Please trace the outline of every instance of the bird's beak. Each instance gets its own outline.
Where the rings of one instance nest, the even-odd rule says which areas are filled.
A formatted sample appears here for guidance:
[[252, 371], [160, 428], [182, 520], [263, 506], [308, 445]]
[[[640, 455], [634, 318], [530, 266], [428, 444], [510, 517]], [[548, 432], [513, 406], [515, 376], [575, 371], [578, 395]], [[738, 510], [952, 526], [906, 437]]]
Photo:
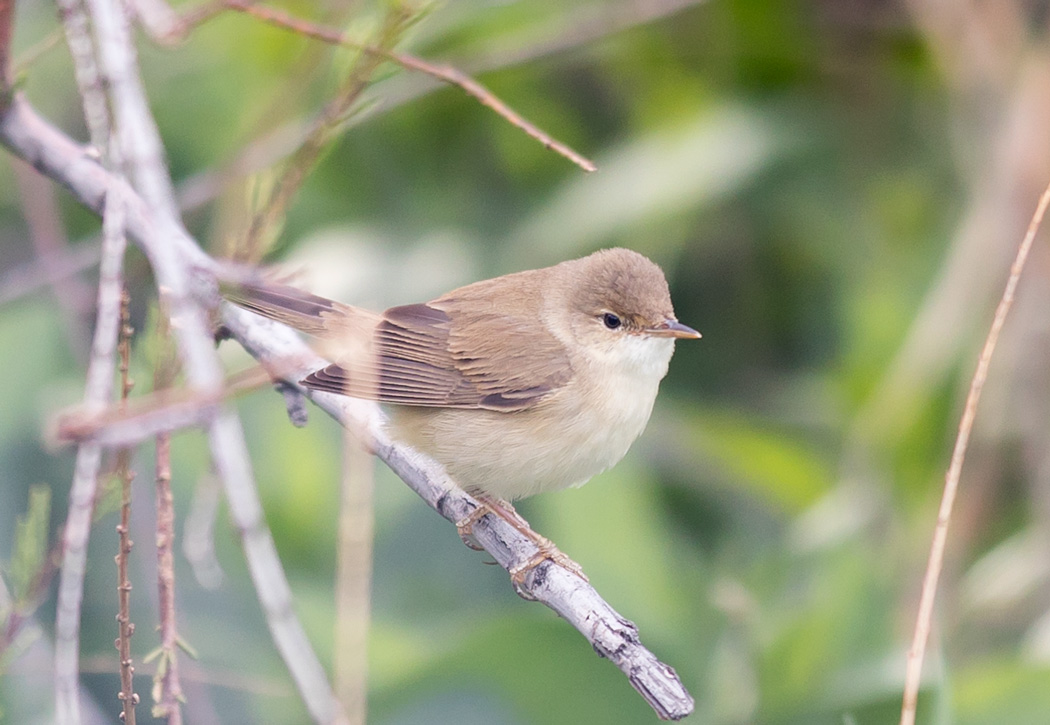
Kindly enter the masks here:
[[664, 337], [686, 339], [699, 339], [702, 337], [699, 332], [673, 319], [668, 319], [645, 331], [650, 335], [660, 337]]

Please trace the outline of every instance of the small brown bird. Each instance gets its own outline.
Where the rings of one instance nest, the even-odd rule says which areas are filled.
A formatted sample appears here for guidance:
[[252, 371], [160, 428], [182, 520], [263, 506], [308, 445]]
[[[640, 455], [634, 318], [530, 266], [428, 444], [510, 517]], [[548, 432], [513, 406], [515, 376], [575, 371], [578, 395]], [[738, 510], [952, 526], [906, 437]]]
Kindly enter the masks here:
[[646, 257], [627, 249], [609, 249], [550, 267], [507, 275], [461, 287], [427, 303], [395, 307], [378, 314], [277, 285], [238, 285], [226, 293], [238, 305], [318, 337], [320, 352], [334, 362], [301, 380], [307, 388], [389, 403], [391, 435], [437, 459], [461, 487], [492, 505], [583, 483], [620, 461], [649, 419], [660, 381], [666, 374], [676, 338], [695, 339], [701, 335], [676, 320], [663, 271]]

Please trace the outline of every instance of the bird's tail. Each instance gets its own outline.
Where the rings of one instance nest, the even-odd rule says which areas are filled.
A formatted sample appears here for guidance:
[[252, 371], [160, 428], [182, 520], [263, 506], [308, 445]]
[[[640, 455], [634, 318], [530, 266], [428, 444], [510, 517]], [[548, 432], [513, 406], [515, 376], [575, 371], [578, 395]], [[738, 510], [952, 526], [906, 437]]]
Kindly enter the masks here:
[[250, 311], [312, 335], [323, 337], [341, 322], [354, 315], [357, 309], [289, 286], [272, 283], [246, 282], [223, 282], [220, 288], [222, 295], [231, 302]]

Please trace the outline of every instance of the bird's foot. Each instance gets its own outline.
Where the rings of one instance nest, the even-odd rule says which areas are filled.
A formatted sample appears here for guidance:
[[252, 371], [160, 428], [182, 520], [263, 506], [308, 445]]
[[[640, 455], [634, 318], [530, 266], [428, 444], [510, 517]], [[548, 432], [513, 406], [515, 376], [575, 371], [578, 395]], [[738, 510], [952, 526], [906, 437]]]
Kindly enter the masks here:
[[479, 505], [469, 514], [455, 523], [459, 535], [464, 544], [470, 548], [479, 551], [483, 549], [473, 536], [473, 528], [481, 518], [491, 513], [503, 519], [518, 531], [531, 540], [544, 539], [533, 531], [526, 520], [518, 514], [513, 505], [502, 499], [478, 493], [474, 495]]
[[525, 599], [536, 599], [526, 591], [525, 583], [527, 576], [539, 565], [548, 560], [577, 576], [585, 582], [589, 581], [579, 564], [560, 551], [553, 542], [532, 529], [528, 523], [508, 501], [482, 494], [474, 494], [480, 505], [467, 516], [456, 523], [457, 530], [464, 543], [469, 547], [476, 550], [482, 550], [473, 537], [473, 527], [481, 518], [491, 513], [500, 517], [534, 544], [538, 550], [528, 560], [510, 568], [509, 572], [512, 584], [516, 592]]
[[580, 565], [558, 549], [553, 542], [529, 529], [530, 535], [526, 534], [535, 544], [538, 550], [534, 555], [524, 562], [513, 567], [509, 571], [511, 582], [517, 594], [526, 600], [535, 600], [536, 597], [529, 593], [525, 585], [527, 576], [539, 565], [548, 560], [577, 576], [585, 582], [589, 582]]
[[483, 550], [483, 547], [477, 543], [473, 536], [473, 527], [478, 521], [486, 515], [493, 512], [491, 508], [483, 502], [468, 515], [455, 523], [460, 538], [467, 547], [477, 551]]

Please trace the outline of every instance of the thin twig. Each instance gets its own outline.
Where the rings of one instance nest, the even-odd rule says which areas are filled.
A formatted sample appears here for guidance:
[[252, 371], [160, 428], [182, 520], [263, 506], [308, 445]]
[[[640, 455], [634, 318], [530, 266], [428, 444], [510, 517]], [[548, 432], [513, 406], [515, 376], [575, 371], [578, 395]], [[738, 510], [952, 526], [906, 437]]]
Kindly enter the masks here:
[[[55, 442], [96, 442], [108, 447], [124, 447], [137, 445], [162, 433], [170, 433], [185, 428], [204, 425], [214, 418], [216, 406], [271, 383], [271, 372], [259, 365], [230, 376], [219, 393], [203, 394], [181, 389], [161, 389], [146, 395], [138, 396], [134, 402], [123, 408], [115, 405], [100, 409], [85, 410], [82, 406], [64, 412], [57, 420], [53, 434]], [[284, 370], [293, 369], [285, 364]]]
[[193, 29], [223, 12], [224, 8], [224, 0], [207, 0], [198, 5], [187, 9], [178, 17], [178, 24], [172, 30], [169, 40], [174, 42], [185, 38]]
[[15, 61], [11, 73], [12, 79], [19, 79], [25, 76], [33, 65], [40, 58], [62, 42], [64, 35], [64, 29], [59, 27], [31, 46], [23, 51]]
[[[183, 680], [208, 687], [248, 696], [261, 696], [268, 699], [294, 698], [296, 694], [295, 689], [282, 677], [277, 674], [264, 674], [256, 668], [241, 670], [236, 670], [223, 667], [214, 668], [203, 666], [192, 659], [186, 659], [181, 675]], [[82, 663], [82, 673], [111, 675], [112, 668], [108, 656], [86, 655]], [[157, 669], [155, 661], [143, 661], [138, 668], [139, 674], [146, 676], [155, 676]], [[209, 723], [227, 723], [217, 717], [207, 718]], [[115, 725], [111, 718], [107, 718], [102, 725]]]
[[110, 169], [117, 168], [113, 166], [114, 155], [122, 156], [120, 149], [110, 149], [111, 123], [99, 68], [95, 54], [95, 47], [90, 32], [90, 24], [82, 0], [57, 0], [67, 44], [74, 63], [74, 73], [91, 142], [96, 152], [104, 158]]
[[[592, 8], [583, 8], [566, 19], [559, 19], [557, 27], [552, 27], [542, 42], [532, 43], [526, 47], [506, 49], [464, 62], [466, 74], [471, 75], [512, 67], [557, 53], [564, 52], [639, 25], [657, 21], [701, 3], [705, 0], [665, 0], [651, 1], [629, 0], [613, 6], [603, 4], [598, 18]], [[231, 181], [268, 167], [297, 147], [303, 135], [302, 122], [295, 121], [265, 132], [249, 142], [233, 157], [222, 163], [218, 169], [204, 170], [181, 181], [178, 189], [180, 202], [184, 211], [195, 209], [213, 198]], [[382, 113], [388, 114], [405, 104], [446, 85], [444, 81], [428, 76], [416, 76], [392, 79], [383, 87], [382, 104], [373, 106], [368, 113], [347, 120], [347, 125], [351, 126]], [[221, 11], [224, 0], [219, 0], [203, 8], [211, 11], [207, 18]]]
[[[175, 600], [174, 545], [175, 531], [175, 518], [171, 478], [171, 432], [163, 432], [156, 436], [156, 536], [158, 579], [158, 603], [161, 639], [152, 695], [155, 703], [152, 713], [154, 717], [167, 719], [169, 725], [181, 725], [183, 721], [180, 703], [183, 697], [178, 662], [178, 637]], [[157, 344], [160, 350], [154, 368], [154, 392], [171, 388], [178, 370], [177, 361], [165, 315], [160, 314], [156, 332]]]
[[[139, 396], [125, 407], [113, 406], [88, 410], [81, 406], [62, 413], [55, 424], [51, 436], [56, 443], [97, 443], [107, 447], [131, 447], [162, 434], [208, 424], [214, 417], [218, 405], [268, 385], [298, 366], [286, 363], [272, 367], [254, 366], [229, 377], [218, 393], [202, 394], [182, 389], [162, 389], [146, 395]], [[280, 379], [277, 384], [283, 390], [288, 388]], [[294, 395], [302, 397], [296, 389]]]
[[[68, 513], [63, 535], [63, 556], [56, 611], [55, 640], [56, 718], [58, 722], [73, 725], [80, 722], [78, 691], [78, 672], [80, 616], [88, 541], [101, 461], [102, 449], [98, 444], [86, 443], [78, 448]], [[120, 319], [119, 307], [121, 297], [123, 256], [126, 244], [123, 234], [112, 228], [120, 225], [120, 193], [110, 189], [114, 196], [105, 219], [113, 219], [104, 235], [100, 267], [97, 318], [85, 389], [85, 408], [102, 409], [112, 394], [112, 377]]]
[[975, 373], [971, 382], [946, 478], [926, 571], [923, 582], [913, 640], [908, 656], [900, 725], [914, 725], [924, 656], [930, 630], [934, 603], [939, 577], [942, 570], [948, 530], [961, 472], [979, 401], [997, 341], [1013, 302], [1017, 286], [1032, 245], [1050, 200], [1050, 185], [1043, 193], [1013, 262], [1008, 280], [980, 355]]
[[163, 0], [130, 0], [129, 6], [138, 22], [148, 35], [154, 40], [167, 45], [173, 44], [179, 41], [184, 37], [185, 25], [182, 18]]
[[[117, 527], [119, 541], [116, 562], [118, 570], [118, 637], [115, 644], [119, 653], [119, 665], [121, 688], [117, 698], [122, 702], [122, 721], [128, 725], [135, 725], [135, 708], [140, 698], [134, 691], [134, 667], [131, 655], [131, 638], [136, 628], [130, 617], [130, 600], [132, 588], [128, 574], [128, 559], [133, 543], [130, 536], [131, 486], [134, 476], [131, 466], [131, 449], [124, 448], [118, 451], [116, 473], [121, 485], [120, 523]], [[129, 321], [128, 309], [130, 298], [125, 289], [121, 299], [121, 328], [118, 346], [120, 364], [121, 392], [120, 399], [122, 404], [126, 402], [134, 383], [129, 374], [131, 338], [133, 331]]]
[[181, 699], [183, 695], [178, 665], [178, 638], [176, 622], [174, 560], [173, 552], [175, 531], [173, 497], [171, 487], [170, 433], [161, 433], [156, 440], [157, 548], [158, 566], [158, 584], [161, 642], [157, 670], [154, 680], [153, 698], [156, 705], [152, 713], [154, 717], [167, 718], [169, 725], [182, 725]]
[[246, 0], [223, 0], [227, 8], [251, 15], [273, 25], [329, 43], [351, 47], [373, 56], [394, 62], [406, 69], [417, 71], [459, 88], [543, 145], [588, 172], [596, 171], [596, 165], [565, 144], [553, 138], [516, 112], [483, 85], [468, 75], [451, 66], [433, 64], [415, 56], [396, 52], [385, 47], [362, 43], [339, 31], [314, 24], [292, 16], [274, 8], [260, 7]]
[[563, 52], [598, 41], [603, 38], [625, 30], [661, 20], [692, 7], [702, 4], [707, 0], [627, 0], [622, 2], [567, 3], [563, 5], [566, 11], [538, 30], [530, 27], [527, 33], [529, 41], [524, 47], [515, 47], [514, 43], [501, 38], [493, 50], [472, 59], [465, 69], [470, 74], [511, 66]]
[[[96, 325], [85, 385], [85, 404], [89, 408], [102, 408], [112, 396], [112, 379], [120, 321], [120, 303], [123, 286], [123, 258], [126, 245], [124, 230], [126, 196], [121, 183], [121, 151], [118, 144], [110, 144], [109, 116], [94, 55], [94, 48], [85, 11], [78, 0], [58, 0], [63, 26], [74, 63], [74, 70], [92, 143], [97, 151], [103, 151], [109, 173], [106, 183], [99, 189], [98, 202], [103, 214], [103, 237], [100, 267]], [[54, 675], [55, 679], [56, 721], [61, 725], [79, 725], [81, 718], [78, 683], [80, 620], [88, 543], [103, 449], [96, 444], [84, 444], [78, 449], [66, 523], [63, 534], [63, 553], [56, 609]]]

